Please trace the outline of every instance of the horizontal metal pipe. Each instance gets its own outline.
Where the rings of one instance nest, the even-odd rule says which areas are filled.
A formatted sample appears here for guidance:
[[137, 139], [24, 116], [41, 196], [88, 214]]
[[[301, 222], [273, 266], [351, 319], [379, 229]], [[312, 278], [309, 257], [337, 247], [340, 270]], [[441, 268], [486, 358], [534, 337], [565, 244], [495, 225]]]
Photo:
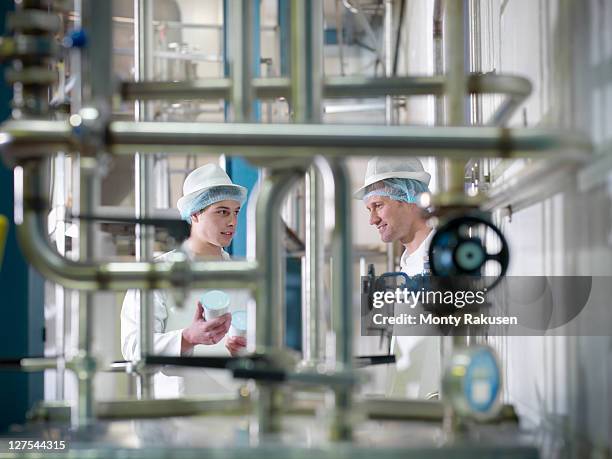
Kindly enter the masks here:
[[378, 97], [390, 95], [424, 95], [441, 94], [444, 90], [444, 84], [445, 78], [441, 76], [386, 77], [386, 78], [355, 77], [326, 77], [324, 87], [324, 98], [348, 98], [371, 97]]
[[[323, 88], [324, 98], [353, 98], [376, 97], [395, 95], [444, 95], [446, 79], [443, 75], [430, 76], [390, 77], [381, 78], [359, 77], [326, 77]], [[122, 84], [121, 93], [124, 100], [178, 100], [201, 99], [229, 99], [232, 82], [226, 78], [211, 78], [191, 81], [173, 82], [126, 82]], [[469, 75], [467, 84], [469, 92], [483, 94], [507, 94], [512, 97], [526, 98], [531, 92], [533, 85], [525, 78], [513, 75], [481, 74]], [[290, 98], [290, 79], [282, 77], [253, 78], [252, 85], [256, 99]]]
[[[287, 125], [234, 123], [111, 122], [106, 135], [110, 151], [116, 154], [157, 153], [162, 149], [167, 153], [205, 153], [223, 148], [228, 154], [236, 153], [249, 158], [263, 157], [304, 159], [320, 154], [331, 157], [358, 156], [371, 156], [373, 148], [380, 154], [466, 158], [475, 157], [518, 157], [549, 156], [557, 158], [576, 159], [586, 158], [592, 152], [592, 143], [588, 137], [578, 132], [541, 128], [455, 127], [403, 126], [382, 126], [342, 125], [341, 129], [335, 125], [293, 124]], [[78, 150], [78, 136], [67, 136], [67, 123], [62, 121], [30, 121], [26, 129], [23, 122], [17, 127], [10, 121], [3, 124], [0, 136], [0, 152], [8, 161], [52, 155], [58, 149]]]
[[[41, 146], [47, 151], [49, 155], [53, 155], [61, 150], [65, 150], [73, 144], [74, 140], [74, 133], [72, 128], [68, 122], [58, 121], [32, 120], [13, 120], [5, 122], [1, 125], [0, 138], [0, 151], [5, 162], [8, 158], [5, 151], [9, 147], [19, 149], [20, 154], [20, 158], [27, 158], [30, 154], [33, 156], [41, 156]], [[13, 166], [8, 161], [7, 166]]]
[[73, 289], [88, 290], [125, 290], [129, 288], [152, 289], [181, 288], [228, 288], [240, 286], [254, 288], [254, 283], [257, 276], [257, 263], [248, 261], [204, 262], [176, 263], [170, 262], [155, 263], [139, 262], [81, 263], [68, 260], [57, 253], [39, 236], [33, 236], [38, 230], [32, 212], [24, 212], [24, 224], [17, 227], [21, 247], [30, 263], [47, 279]]
[[332, 157], [343, 157], [349, 155], [370, 156], [373, 148], [381, 154], [406, 155], [448, 156], [461, 158], [478, 157], [531, 157], [537, 152], [542, 153], [548, 152], [556, 158], [572, 158], [583, 157], [593, 149], [590, 140], [582, 134], [559, 130], [538, 128], [512, 129], [489, 127], [448, 127], [378, 126], [371, 128], [358, 125], [342, 125], [341, 129], [333, 125], [294, 124], [288, 125], [201, 123], [149, 123], [113, 122], [109, 130], [110, 151], [117, 154], [131, 154], [135, 150], [152, 153], [158, 152], [160, 148], [169, 153], [199, 152], [218, 151], [220, 146], [229, 153], [239, 153], [246, 157], [257, 157], [280, 154], [284, 157], [307, 158], [320, 154]]
[[119, 400], [96, 402], [96, 415], [102, 419], [135, 419], [178, 416], [213, 415], [247, 415], [252, 407], [249, 399], [223, 396], [216, 397], [210, 396], [205, 398], [166, 399], [150, 400]]
[[130, 288], [153, 289], [180, 288], [204, 288], [209, 287], [226, 288], [237, 287], [254, 289], [260, 275], [257, 262], [251, 261], [221, 261], [189, 262], [185, 261], [167, 262], [109, 262], [101, 263], [72, 261], [60, 255], [50, 244], [45, 232], [44, 214], [29, 207], [31, 202], [36, 202], [39, 184], [37, 178], [38, 163], [27, 163], [23, 170], [23, 184], [16, 183], [16, 187], [23, 186], [23, 221], [16, 225], [17, 236], [22, 250], [29, 262], [47, 279], [70, 288], [85, 290], [126, 290]]
[[[197, 416], [208, 416], [248, 414], [252, 408], [252, 401], [247, 397], [243, 398], [228, 396], [207, 396], [200, 397], [148, 400], [112, 400], [96, 402], [96, 416], [101, 419], [142, 419], [162, 417]], [[366, 397], [354, 400], [355, 409], [370, 419], [383, 420], [394, 420], [441, 421], [443, 417], [443, 404], [439, 401], [400, 399], [387, 399]], [[315, 398], [310, 391], [307, 398], [301, 397], [298, 391], [287, 403], [285, 414], [292, 415], [313, 416], [325, 406], [325, 398]], [[46, 401], [42, 403], [39, 408], [45, 419], [68, 421], [70, 407], [64, 403]], [[512, 405], [503, 404], [497, 416], [488, 422], [494, 423], [502, 421], [509, 422], [518, 422], [518, 417]]]
[[469, 93], [476, 94], [506, 94], [513, 97], [521, 97], [526, 98], [532, 93], [532, 83], [526, 78], [515, 75], [506, 75], [489, 73], [487, 74], [476, 74], [468, 75], [467, 80], [467, 89]]
[[289, 98], [291, 90], [290, 91], [291, 82], [290, 78], [284, 77], [267, 77], [265, 78], [253, 78], [252, 83], [256, 97], [257, 99], [273, 99], [281, 97]]
[[231, 88], [231, 81], [226, 78], [211, 78], [198, 80], [175, 82], [160, 82], [152, 81], [123, 83], [121, 87], [121, 95], [124, 100], [178, 100], [201, 99], [228, 99]]
[[46, 358], [27, 358], [21, 359], [20, 364], [20, 370], [28, 372], [34, 372], [41, 371], [49, 369], [55, 369], [61, 364], [60, 360], [64, 360], [61, 358], [50, 357]]

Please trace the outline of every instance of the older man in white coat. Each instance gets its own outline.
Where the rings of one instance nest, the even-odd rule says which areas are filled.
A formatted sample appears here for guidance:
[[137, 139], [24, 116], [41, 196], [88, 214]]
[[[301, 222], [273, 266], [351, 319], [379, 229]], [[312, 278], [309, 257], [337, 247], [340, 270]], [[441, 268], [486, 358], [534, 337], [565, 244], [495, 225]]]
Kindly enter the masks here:
[[[399, 241], [405, 247], [400, 262], [400, 270], [410, 276], [424, 273], [430, 241], [434, 233], [416, 202], [418, 194], [429, 191], [430, 174], [425, 171], [421, 162], [415, 158], [394, 158], [374, 157], [368, 162], [364, 185], [354, 193], [354, 197], [363, 201], [370, 214], [369, 223], [377, 228], [382, 242], [389, 243]], [[432, 337], [396, 336], [399, 353], [393, 393], [410, 397], [425, 397], [439, 390], [440, 365], [439, 337]]]

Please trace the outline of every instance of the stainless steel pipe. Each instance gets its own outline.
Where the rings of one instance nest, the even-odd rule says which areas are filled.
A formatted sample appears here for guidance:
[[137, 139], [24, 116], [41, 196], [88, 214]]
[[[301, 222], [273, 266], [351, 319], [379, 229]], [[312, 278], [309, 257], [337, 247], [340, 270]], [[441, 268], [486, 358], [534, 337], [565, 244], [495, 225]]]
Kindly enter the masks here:
[[304, 172], [300, 170], [272, 170], [262, 183], [257, 197], [256, 218], [256, 249], [257, 259], [260, 264], [260, 283], [257, 289], [257, 304], [264, 307], [257, 307], [256, 332], [256, 352], [264, 352], [268, 349], [282, 347], [284, 343], [283, 323], [284, 312], [283, 307], [284, 285], [279, 285], [280, 272], [285, 270], [282, 240], [284, 236], [281, 230], [281, 219], [278, 211], [289, 189]]
[[[446, 68], [446, 73], [448, 77], [446, 81], [446, 124], [453, 126], [464, 126], [469, 124], [468, 113], [468, 95], [466, 69], [470, 66], [465, 62], [469, 60], [469, 56], [466, 52], [466, 41], [467, 37], [465, 24], [467, 9], [467, 0], [444, 0], [444, 25]], [[454, 159], [447, 159], [445, 163], [445, 182], [442, 188], [444, 192], [454, 194], [458, 196], [464, 194], [464, 188], [465, 162]]]
[[252, 121], [253, 111], [254, 92], [251, 82], [255, 68], [253, 42], [255, 28], [252, 20], [256, 15], [254, 10], [260, 3], [249, 0], [231, 0], [227, 3], [228, 11], [228, 21], [227, 28], [233, 32], [227, 34], [228, 59], [231, 84], [230, 92], [231, 110], [231, 121], [245, 122]]
[[[153, 48], [154, 43], [152, 22], [153, 18], [153, 2], [149, 0], [134, 0], [134, 22], [135, 48], [135, 78], [139, 81], [147, 80], [153, 78]], [[154, 188], [151, 182], [153, 175], [153, 157], [138, 153], [134, 157], [135, 195], [135, 218], [148, 218], [151, 214], [153, 207], [153, 196]], [[139, 306], [139, 332], [138, 361], [143, 361], [153, 348], [153, 332], [154, 328], [153, 305], [153, 292], [149, 290], [139, 290], [137, 295]], [[136, 262], [149, 262], [153, 259], [154, 229], [148, 226], [137, 224], [135, 230]], [[147, 369], [140, 366], [137, 375], [137, 396], [142, 399], [154, 398], [152, 373]], [[143, 101], [137, 101], [135, 105], [135, 121], [147, 121], [152, 119], [150, 103]]]
[[[329, 163], [333, 175], [334, 187], [334, 195], [335, 223], [331, 241], [332, 259], [332, 325], [336, 338], [336, 371], [350, 372], [353, 364], [353, 314], [352, 249], [352, 211], [350, 179], [343, 160], [334, 160]], [[334, 388], [335, 406], [334, 422], [332, 426], [332, 437], [343, 440], [351, 439], [352, 435], [351, 410], [352, 406], [353, 386], [347, 386]]]
[[508, 129], [489, 127], [424, 127], [402, 126], [375, 126], [370, 129], [360, 125], [343, 125], [341, 131], [337, 126], [329, 125], [292, 124], [286, 125], [203, 123], [148, 123], [112, 122], [109, 128], [110, 150], [116, 154], [130, 154], [134, 150], [155, 152], [162, 148], [166, 151], [176, 153], [217, 151], [221, 147], [229, 152], [239, 152], [247, 158], [252, 158], [282, 154], [283, 158], [310, 158], [317, 154], [323, 154], [330, 157], [343, 157], [349, 155], [370, 156], [374, 148], [379, 154], [398, 155], [413, 155], [448, 156], [460, 158], [479, 157], [530, 157], [535, 152], [543, 152], [549, 150], [562, 150], [551, 153], [557, 158], [582, 156], [591, 150], [591, 143], [587, 136], [560, 130], [534, 128], [524, 129]]
[[[93, 292], [81, 291], [78, 296], [78, 304], [74, 305], [78, 308], [77, 336], [78, 340], [77, 354], [72, 360], [76, 362], [80, 370], [75, 372], [77, 380], [78, 403], [72, 406], [71, 422], [75, 427], [82, 428], [92, 425], [95, 421], [94, 404], [94, 379], [96, 367], [96, 361], [92, 354], [93, 336]], [[79, 157], [77, 164], [79, 183], [76, 199], [77, 211], [86, 214], [90, 213], [99, 199], [99, 181], [96, 175], [96, 162], [93, 158]], [[95, 259], [95, 252], [94, 229], [92, 223], [81, 221], [79, 225], [78, 252], [79, 261], [89, 262]], [[75, 323], [71, 324], [74, 333]]]
[[[323, 48], [323, 5], [321, 0], [301, 1], [291, 3], [291, 95], [290, 102], [293, 114], [293, 121], [297, 123], [320, 123], [322, 118]], [[323, 225], [323, 184], [317, 167], [313, 164], [306, 175], [305, 188], [305, 213], [307, 217], [305, 228], [305, 264], [302, 274], [302, 284], [304, 291], [302, 309], [302, 349], [304, 366], [314, 366], [320, 357], [321, 328], [320, 311], [322, 300], [324, 256]]]
[[320, 172], [317, 167], [313, 164], [306, 175], [305, 200], [305, 213], [310, 217], [305, 223], [305, 261], [302, 273], [303, 300], [302, 309], [302, 349], [303, 365], [307, 367], [315, 365], [322, 357], [322, 338], [325, 333], [325, 320], [322, 313], [323, 299], [323, 272], [325, 267], [323, 228], [324, 221], [323, 206], [323, 182]]
[[[344, 77], [340, 76], [325, 77], [322, 81], [322, 97], [330, 99], [337, 98], [346, 98], [423, 95], [444, 95], [447, 79], [444, 75], [439, 74], [432, 76], [371, 77], [359, 76]], [[124, 100], [154, 100], [229, 99], [235, 85], [230, 78], [211, 78], [184, 82], [124, 82], [121, 87], [121, 93]], [[490, 74], [474, 74], [467, 77], [468, 92], [484, 94], [506, 94], [511, 97], [519, 97], [526, 98], [531, 93], [532, 87], [528, 79], [516, 75]], [[266, 78], [252, 78], [251, 83], [252, 97], [257, 99], [292, 98], [291, 79], [284, 77], [268, 77]]]
[[[261, 183], [257, 199], [256, 216], [256, 255], [261, 264], [261, 277], [256, 293], [256, 333], [255, 352], [273, 354], [284, 347], [284, 320], [285, 316], [284, 289], [284, 274], [286, 267], [282, 244], [281, 219], [278, 211], [288, 191], [298, 178], [303, 175], [303, 170], [271, 170], [269, 175]], [[280, 416], [282, 407], [278, 385], [259, 381], [256, 409], [257, 415], [257, 434], [265, 434], [279, 431], [281, 427]]]
[[[588, 136], [578, 132], [541, 128], [454, 127], [402, 126], [377, 126], [370, 128], [360, 125], [343, 125], [341, 131], [334, 125], [290, 124], [286, 125], [234, 123], [201, 123], [111, 122], [107, 131], [108, 150], [115, 154], [132, 154], [136, 150], [145, 153], [164, 151], [177, 154], [218, 152], [221, 146], [228, 154], [238, 153], [248, 158], [272, 158], [275, 162], [280, 154], [284, 159], [311, 158], [319, 153], [328, 157], [371, 156], [373, 147], [381, 155], [404, 155], [464, 158], [477, 157], [537, 157], [549, 156], [559, 159], [586, 159], [592, 151], [592, 144]], [[8, 121], [1, 125], [0, 151], [10, 165], [28, 158], [37, 158], [54, 154], [54, 149], [78, 150], [80, 137], [72, 134], [68, 123], [61, 121], [36, 121], [22, 122]]]

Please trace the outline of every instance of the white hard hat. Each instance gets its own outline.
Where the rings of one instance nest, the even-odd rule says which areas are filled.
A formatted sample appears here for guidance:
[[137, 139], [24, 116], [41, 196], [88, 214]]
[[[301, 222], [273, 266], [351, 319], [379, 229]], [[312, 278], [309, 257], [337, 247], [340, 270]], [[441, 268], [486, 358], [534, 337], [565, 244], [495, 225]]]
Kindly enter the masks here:
[[362, 199], [366, 192], [368, 186], [385, 179], [394, 178], [406, 178], [416, 180], [428, 185], [431, 178], [430, 174], [426, 172], [420, 160], [413, 157], [404, 158], [400, 157], [377, 157], [372, 158], [368, 163], [365, 176], [364, 185], [356, 191], [353, 195], [355, 199]]
[[194, 170], [188, 175], [183, 184], [183, 196], [177, 202], [177, 207], [182, 214], [184, 209], [193, 201], [191, 200], [204, 191], [217, 186], [229, 187], [237, 189], [246, 197], [247, 189], [241, 186], [233, 184], [226, 172], [219, 166], [213, 163], [209, 163]]

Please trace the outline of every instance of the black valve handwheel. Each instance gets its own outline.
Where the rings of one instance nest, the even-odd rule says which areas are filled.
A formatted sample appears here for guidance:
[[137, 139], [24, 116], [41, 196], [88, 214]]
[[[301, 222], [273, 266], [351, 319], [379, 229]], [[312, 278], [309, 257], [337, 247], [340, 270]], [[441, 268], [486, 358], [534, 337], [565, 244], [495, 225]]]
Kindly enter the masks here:
[[[505, 238], [499, 229], [489, 221], [480, 216], [472, 215], [467, 215], [449, 220], [437, 230], [430, 244], [429, 251], [429, 259], [432, 275], [444, 277], [449, 276], [482, 276], [482, 268], [491, 261], [499, 265], [499, 272], [486, 288], [491, 289], [499, 282], [506, 272], [509, 264], [509, 249]], [[500, 249], [497, 253], [490, 253], [480, 237], [480, 235], [491, 232], [498, 236]]]

